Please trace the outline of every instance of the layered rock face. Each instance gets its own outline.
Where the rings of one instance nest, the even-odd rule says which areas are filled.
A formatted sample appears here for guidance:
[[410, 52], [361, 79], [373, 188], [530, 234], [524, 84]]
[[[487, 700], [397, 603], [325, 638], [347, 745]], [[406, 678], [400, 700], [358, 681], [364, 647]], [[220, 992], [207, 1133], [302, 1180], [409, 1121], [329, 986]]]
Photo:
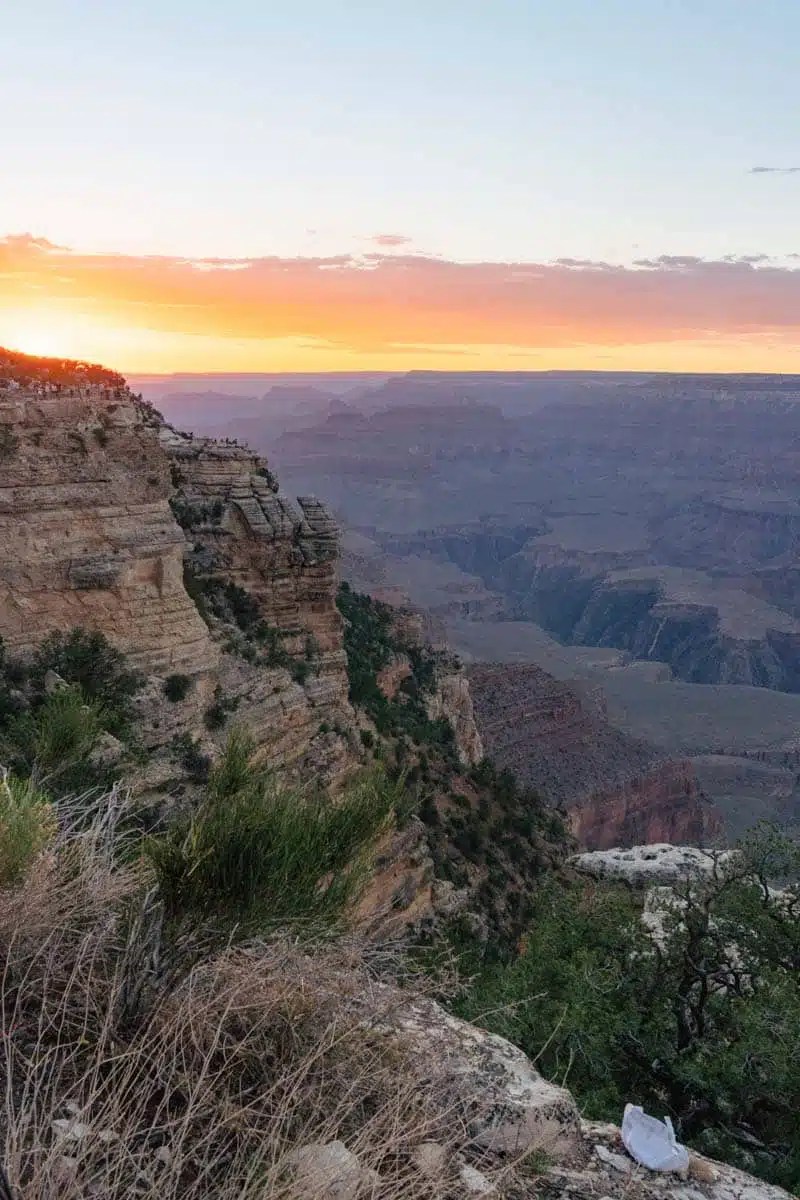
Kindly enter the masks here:
[[242, 587], [259, 602], [265, 620], [281, 630], [289, 652], [303, 654], [307, 637], [314, 637], [322, 673], [344, 673], [346, 663], [342, 642], [342, 621], [335, 604], [335, 569], [340, 531], [326, 507], [314, 497], [300, 497], [296, 505], [278, 493], [278, 484], [263, 459], [238, 445], [207, 439], [196, 439], [164, 426], [160, 434], [161, 443], [171, 460], [173, 478], [179, 497], [178, 512], [191, 539], [199, 572], [220, 576]]
[[576, 689], [560, 682], [537, 667], [526, 664], [505, 664], [501, 666], [475, 665], [468, 670], [477, 723], [487, 752], [499, 765], [513, 769], [520, 779], [540, 792], [545, 799], [567, 808], [577, 840], [588, 850], [655, 842], [705, 843], [719, 835], [720, 827], [716, 811], [703, 797], [688, 762], [667, 759], [646, 742], [628, 737], [608, 724], [596, 695], [586, 702]]
[[[307, 497], [296, 506], [281, 496], [265, 462], [238, 445], [191, 438], [176, 432], [128, 390], [119, 375], [73, 364], [41, 369], [50, 360], [32, 360], [29, 375], [21, 356], [13, 356], [11, 368], [0, 364], [0, 633], [12, 653], [29, 651], [50, 632], [79, 626], [103, 632], [149, 680], [139, 698], [144, 742], [154, 750], [184, 733], [202, 740], [211, 754], [227, 735], [224, 726], [210, 733], [205, 717], [217, 694], [276, 764], [305, 763], [321, 778], [333, 778], [353, 762], [352, 741], [345, 736], [355, 722], [348, 702], [341, 620], [335, 606], [334, 566], [338, 551], [338, 530], [324, 506]], [[253, 600], [263, 621], [281, 636], [281, 660], [268, 668], [227, 650], [225, 626], [205, 619], [184, 585], [187, 557], [201, 580], [239, 585]], [[184, 700], [173, 704], [164, 697], [163, 680], [171, 674], [188, 675], [191, 685]], [[166, 783], [153, 765], [151, 784]]]
[[36, 645], [48, 632], [82, 626], [103, 631], [146, 673], [197, 675], [215, 670], [220, 655], [183, 585], [184, 539], [167, 502], [172, 490], [168, 462], [157, 440], [153, 419], [124, 388], [80, 383], [54, 391], [41, 385], [9, 386], [0, 386], [1, 469], [0, 474], [0, 633], [12, 651], [24, 651]]
[[308, 665], [302, 687], [283, 669], [253, 668], [236, 656], [225, 656], [220, 672], [220, 685], [239, 705], [260, 743], [281, 762], [296, 761], [316, 738], [315, 766], [330, 775], [347, 763], [349, 747], [330, 728], [350, 729], [355, 722], [349, 703], [342, 621], [335, 602], [339, 531], [329, 512], [315, 497], [302, 497], [295, 504], [279, 493], [277, 482], [263, 459], [235, 443], [192, 438], [163, 425], [160, 431], [160, 444], [168, 456], [177, 493], [174, 506], [189, 541], [188, 563], [198, 580], [242, 588], [257, 604], [260, 617], [280, 640], [281, 648], [295, 663]]

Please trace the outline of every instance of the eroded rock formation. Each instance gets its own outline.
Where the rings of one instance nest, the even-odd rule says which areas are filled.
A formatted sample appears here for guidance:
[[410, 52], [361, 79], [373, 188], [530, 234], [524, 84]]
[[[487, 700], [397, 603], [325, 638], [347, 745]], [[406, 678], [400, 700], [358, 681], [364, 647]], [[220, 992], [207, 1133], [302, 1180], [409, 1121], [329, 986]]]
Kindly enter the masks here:
[[488, 753], [501, 766], [510, 767], [523, 781], [538, 790], [545, 799], [567, 808], [577, 840], [589, 850], [653, 842], [704, 843], [719, 835], [718, 815], [701, 793], [688, 762], [667, 759], [648, 743], [628, 736], [608, 724], [596, 696], [585, 701], [577, 690], [530, 664], [474, 665], [468, 672], [478, 728]]
[[[278, 764], [307, 762], [317, 777], [333, 777], [354, 760], [341, 621], [335, 605], [334, 567], [339, 531], [322, 503], [307, 497], [294, 504], [280, 494], [265, 462], [236, 444], [208, 441], [177, 433], [127, 389], [119, 375], [74, 364], [56, 364], [42, 373], [41, 361], [10, 355], [0, 366], [0, 634], [12, 652], [29, 652], [48, 632], [82, 627], [102, 631], [148, 679], [140, 698], [143, 737], [150, 750], [168, 746], [177, 735], [188, 734], [212, 754], [226, 736], [225, 721], [209, 722], [208, 711], [218, 701], [252, 732], [263, 752]], [[281, 651], [267, 667], [238, 652], [223, 621], [210, 618], [201, 591], [211, 580], [245, 589]], [[172, 674], [189, 678], [186, 696], [176, 703], [164, 697], [163, 681]], [[165, 759], [148, 767], [146, 784], [163, 787], [170, 770]], [[192, 598], [186, 588], [187, 559], [200, 594]]]
[[51, 630], [83, 626], [104, 631], [144, 672], [166, 675], [174, 671], [195, 675], [214, 671], [220, 655], [183, 584], [184, 539], [167, 502], [172, 491], [168, 459], [159, 445], [153, 419], [125, 388], [78, 383], [55, 392], [38, 385], [0, 387], [0, 616], [0, 633], [11, 650], [23, 651], [34, 646]]
[[462, 766], [474, 766], [484, 757], [483, 744], [476, 724], [470, 688], [466, 673], [459, 661], [441, 642], [434, 648], [431, 643], [430, 626], [425, 614], [405, 605], [395, 611], [392, 632], [395, 642], [407, 649], [396, 654], [388, 665], [378, 674], [377, 684], [388, 699], [394, 699], [403, 683], [413, 672], [408, 652], [426, 646], [436, 654], [433, 688], [426, 697], [425, 706], [430, 721], [446, 720], [453, 729], [457, 754]]

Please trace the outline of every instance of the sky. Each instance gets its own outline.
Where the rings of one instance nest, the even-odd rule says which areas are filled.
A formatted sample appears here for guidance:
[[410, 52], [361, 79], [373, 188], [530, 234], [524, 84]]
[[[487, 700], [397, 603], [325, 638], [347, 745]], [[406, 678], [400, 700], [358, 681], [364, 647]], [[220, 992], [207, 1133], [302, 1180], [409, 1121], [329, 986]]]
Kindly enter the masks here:
[[0, 343], [28, 351], [90, 358], [127, 371], [522, 369], [800, 370], [800, 5], [781, 0], [281, 0], [100, 0], [0, 0], [3, 58], [0, 86], [3, 167], [0, 191]]

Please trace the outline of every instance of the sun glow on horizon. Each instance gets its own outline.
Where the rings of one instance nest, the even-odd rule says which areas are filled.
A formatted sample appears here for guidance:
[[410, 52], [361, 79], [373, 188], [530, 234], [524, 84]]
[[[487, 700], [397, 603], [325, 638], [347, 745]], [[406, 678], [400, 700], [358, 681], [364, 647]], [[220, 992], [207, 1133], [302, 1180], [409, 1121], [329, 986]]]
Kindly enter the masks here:
[[98, 357], [118, 339], [119, 333], [83, 313], [44, 306], [25, 309], [16, 309], [2, 319], [2, 336], [0, 340], [7, 348], [38, 356], [99, 361]]
[[756, 270], [750, 262], [655, 261], [637, 269], [568, 262], [519, 265], [435, 261], [424, 256], [378, 257], [368, 273], [346, 254], [333, 263], [307, 259], [251, 259], [246, 270], [198, 271], [181, 259], [84, 254], [36, 238], [0, 238], [0, 346], [36, 355], [79, 359], [104, 365], [123, 374], [373, 371], [632, 370], [721, 372], [756, 371], [800, 373], [800, 268], [774, 263]]

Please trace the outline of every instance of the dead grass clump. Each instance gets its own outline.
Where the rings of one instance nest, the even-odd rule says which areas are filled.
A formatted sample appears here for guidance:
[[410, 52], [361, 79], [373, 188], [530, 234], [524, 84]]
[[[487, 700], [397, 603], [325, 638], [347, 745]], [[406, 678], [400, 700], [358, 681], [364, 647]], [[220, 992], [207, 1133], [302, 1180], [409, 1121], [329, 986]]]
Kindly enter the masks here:
[[66, 833], [30, 876], [23, 890], [0, 893], [0, 1069], [4, 1083], [0, 1121], [0, 1152], [13, 1189], [27, 1200], [151, 1197], [166, 1200], [311, 1197], [285, 1166], [288, 1152], [308, 1143], [341, 1140], [375, 1176], [364, 1194], [393, 1200], [462, 1195], [456, 1173], [433, 1184], [414, 1166], [413, 1147], [428, 1139], [451, 1145], [466, 1139], [433, 1080], [422, 1088], [404, 1068], [402, 1044], [370, 1032], [396, 1006], [398, 993], [381, 982], [381, 951], [335, 940], [308, 947], [285, 935], [215, 951], [200, 931], [178, 933], [166, 921], [146, 867], [122, 865], [114, 841], [116, 794], [111, 794], [82, 833]]

